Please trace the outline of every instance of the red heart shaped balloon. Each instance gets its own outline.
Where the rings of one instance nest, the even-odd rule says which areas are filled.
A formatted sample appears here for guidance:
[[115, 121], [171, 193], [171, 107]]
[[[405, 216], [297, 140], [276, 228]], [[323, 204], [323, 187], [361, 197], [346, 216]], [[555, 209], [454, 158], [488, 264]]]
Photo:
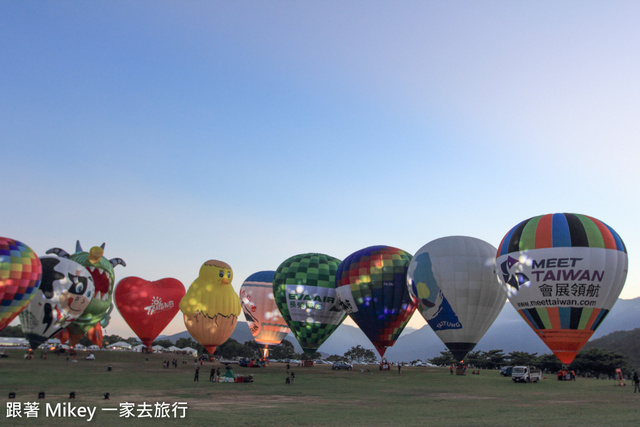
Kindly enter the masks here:
[[114, 296], [115, 304], [123, 318], [140, 339], [148, 348], [175, 316], [179, 309], [179, 304], [185, 293], [185, 286], [175, 278], [164, 278], [153, 282], [137, 277], [130, 276], [120, 280], [115, 290]]

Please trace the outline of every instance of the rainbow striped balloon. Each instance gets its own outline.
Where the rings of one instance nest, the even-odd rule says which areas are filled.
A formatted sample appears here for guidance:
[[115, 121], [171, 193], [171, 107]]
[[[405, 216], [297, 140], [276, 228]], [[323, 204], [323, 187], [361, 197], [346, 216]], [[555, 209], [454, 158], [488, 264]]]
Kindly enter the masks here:
[[0, 330], [4, 329], [21, 311], [25, 309], [33, 297], [40, 284], [42, 273], [41, 262], [35, 253], [23, 243], [9, 238], [0, 237]]
[[511, 303], [532, 328], [563, 363], [569, 364], [605, 318], [617, 300], [627, 276], [628, 260], [626, 248], [620, 236], [609, 226], [595, 218], [579, 214], [557, 213], [533, 217], [513, 227], [504, 237], [497, 251], [496, 265], [499, 279], [508, 292]]

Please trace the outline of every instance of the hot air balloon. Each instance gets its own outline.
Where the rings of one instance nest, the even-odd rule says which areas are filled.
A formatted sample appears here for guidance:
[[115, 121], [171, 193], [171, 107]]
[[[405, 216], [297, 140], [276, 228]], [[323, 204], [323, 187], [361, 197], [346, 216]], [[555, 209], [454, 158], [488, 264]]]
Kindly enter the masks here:
[[387, 246], [372, 246], [360, 250], [350, 255], [340, 263], [336, 275], [337, 292], [341, 303], [349, 315], [374, 345], [382, 358], [387, 348], [393, 346], [416, 309], [417, 301], [413, 299], [407, 286], [407, 269], [411, 260], [411, 255], [403, 250]]
[[232, 334], [236, 326], [238, 317], [242, 311], [239, 298], [231, 285], [233, 274], [231, 267], [227, 263], [216, 260], [209, 260], [203, 264], [200, 269], [198, 278], [194, 281], [181, 301], [179, 307], [183, 314], [185, 325], [188, 331], [195, 340], [205, 347], [211, 355], [215, 352], [216, 347], [224, 343]]
[[140, 339], [145, 346], [151, 347], [152, 343], [178, 313], [180, 301], [185, 295], [185, 287], [179, 280], [172, 278], [165, 278], [153, 282], [137, 277], [130, 276], [122, 279], [118, 282], [114, 294], [115, 305], [123, 318]]
[[279, 345], [290, 331], [276, 304], [273, 292], [273, 279], [275, 275], [275, 271], [260, 271], [249, 276], [243, 283], [240, 289], [240, 300], [244, 314], [251, 332], [257, 344], [264, 345], [263, 354], [263, 358], [268, 359], [269, 345]]
[[93, 278], [87, 269], [72, 260], [55, 256], [44, 256], [40, 258], [42, 269], [42, 277], [40, 285], [29, 305], [19, 315], [22, 330], [32, 349], [36, 349], [41, 344], [65, 328], [82, 314], [88, 306], [95, 292]]
[[[97, 323], [95, 326], [86, 332], [87, 337], [92, 343], [100, 348], [102, 347], [103, 343], [104, 334], [100, 323]], [[61, 338], [60, 340], [62, 343], [63, 341]], [[67, 341], [69, 338], [67, 335]]]
[[68, 326], [69, 342], [72, 346], [78, 343], [84, 334], [91, 329], [98, 323], [104, 320], [112, 308], [112, 295], [115, 282], [114, 267], [118, 265], [126, 266], [126, 263], [120, 258], [107, 259], [103, 256], [105, 244], [104, 243], [99, 247], [95, 246], [91, 248], [89, 252], [84, 252], [78, 240], [76, 244], [76, 252], [70, 256], [66, 251], [58, 248], [54, 248], [47, 251], [48, 254], [52, 253], [62, 257], [68, 258], [84, 266], [92, 275], [95, 287], [95, 294], [89, 305], [82, 315]]
[[276, 271], [273, 281], [273, 288], [276, 304], [294, 335], [305, 353], [309, 356], [316, 352], [322, 344], [338, 327], [346, 317], [346, 313], [337, 303], [335, 276], [340, 260], [324, 254], [311, 253], [293, 256], [282, 263]]
[[9, 238], [0, 237], [0, 330], [4, 329], [31, 301], [40, 283], [42, 271], [40, 260], [30, 248], [23, 243]]
[[533, 217], [518, 224], [505, 235], [497, 251], [497, 270], [498, 278], [506, 288], [513, 306], [563, 364], [569, 364], [601, 323], [617, 300], [626, 279], [628, 264], [626, 247], [617, 233], [611, 227], [596, 219], [582, 214], [557, 213]]
[[488, 243], [476, 238], [463, 236], [451, 236], [434, 240], [425, 245], [414, 255], [408, 270], [408, 285], [411, 292], [419, 300], [419, 310], [426, 321], [458, 361], [462, 361], [468, 352], [472, 350], [495, 320], [504, 306], [506, 299], [506, 293], [495, 277], [495, 248]]

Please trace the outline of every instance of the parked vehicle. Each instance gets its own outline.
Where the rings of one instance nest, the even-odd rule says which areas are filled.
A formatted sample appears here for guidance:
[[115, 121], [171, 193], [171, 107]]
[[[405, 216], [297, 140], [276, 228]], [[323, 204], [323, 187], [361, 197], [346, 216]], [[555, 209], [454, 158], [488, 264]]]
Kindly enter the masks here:
[[542, 377], [542, 373], [540, 369], [530, 366], [514, 366], [512, 372], [512, 380], [515, 382], [538, 382]]
[[502, 367], [500, 371], [500, 375], [507, 377], [511, 377], [513, 368], [513, 366], [504, 366], [506, 367]]
[[332, 367], [333, 370], [343, 370], [341, 369], [348, 370], [352, 370], [353, 368], [354, 367], [350, 364], [345, 362], [338, 361], [334, 363]]

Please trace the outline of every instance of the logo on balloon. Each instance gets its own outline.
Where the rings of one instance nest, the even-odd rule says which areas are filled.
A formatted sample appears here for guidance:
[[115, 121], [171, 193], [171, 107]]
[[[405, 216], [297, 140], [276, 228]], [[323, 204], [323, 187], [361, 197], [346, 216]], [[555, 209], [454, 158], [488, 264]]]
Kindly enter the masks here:
[[152, 302], [150, 306], [144, 307], [148, 315], [152, 315], [157, 312], [168, 310], [174, 307], [174, 301], [170, 301], [163, 303], [161, 297], [152, 297]]
[[504, 282], [508, 285], [517, 290], [522, 286], [531, 281], [526, 275], [520, 272], [516, 272], [512, 273], [513, 266], [520, 262], [516, 259], [509, 256], [505, 262], [501, 263], [501, 269]]

